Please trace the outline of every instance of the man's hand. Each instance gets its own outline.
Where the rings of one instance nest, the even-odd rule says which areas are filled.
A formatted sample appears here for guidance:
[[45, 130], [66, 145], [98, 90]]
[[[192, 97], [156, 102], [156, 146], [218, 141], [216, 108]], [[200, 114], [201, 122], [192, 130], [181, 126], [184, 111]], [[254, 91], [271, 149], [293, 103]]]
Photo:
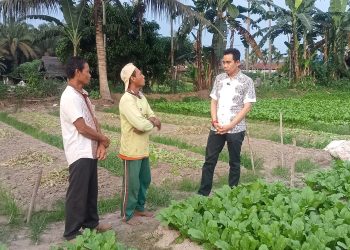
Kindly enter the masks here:
[[217, 134], [224, 134], [229, 133], [227, 132], [235, 127], [231, 124], [223, 125], [218, 124], [217, 128], [216, 126]]
[[99, 143], [97, 150], [97, 159], [100, 160], [105, 160], [106, 158], [107, 152], [105, 146], [101, 143]]
[[158, 128], [159, 131], [161, 128], [161, 122], [158, 118], [154, 117], [150, 117], [149, 120], [154, 126]]
[[104, 135], [102, 134], [101, 134], [99, 142], [101, 144], [106, 148], [108, 148], [108, 147], [110, 143], [110, 139]]

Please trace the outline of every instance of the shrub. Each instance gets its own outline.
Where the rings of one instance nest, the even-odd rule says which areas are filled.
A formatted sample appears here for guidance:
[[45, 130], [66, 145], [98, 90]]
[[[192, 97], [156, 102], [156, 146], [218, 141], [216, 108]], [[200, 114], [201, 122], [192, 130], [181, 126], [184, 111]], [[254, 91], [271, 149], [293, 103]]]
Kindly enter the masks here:
[[2, 99], [6, 98], [8, 91], [8, 86], [2, 83], [0, 83], [0, 99]]

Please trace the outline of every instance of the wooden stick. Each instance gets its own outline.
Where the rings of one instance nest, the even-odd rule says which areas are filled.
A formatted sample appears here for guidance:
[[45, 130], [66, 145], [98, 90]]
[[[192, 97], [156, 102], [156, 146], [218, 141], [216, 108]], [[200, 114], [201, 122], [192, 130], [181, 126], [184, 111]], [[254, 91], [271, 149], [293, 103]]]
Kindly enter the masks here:
[[248, 126], [247, 126], [246, 130], [247, 140], [250, 152], [251, 161], [253, 173], [255, 174], [255, 167], [253, 153], [250, 141]]
[[281, 150], [281, 167], [284, 167], [284, 158], [283, 147], [284, 143], [283, 142], [283, 121], [282, 123], [283, 117], [282, 112], [280, 112], [280, 129], [281, 145], [282, 145]]
[[[294, 187], [295, 171], [295, 164], [293, 164], [291, 165], [290, 174], [290, 186], [293, 187]], [[293, 146], [296, 146], [296, 140], [297, 139], [293, 138]]]
[[38, 174], [37, 180], [36, 180], [31, 199], [29, 206], [28, 212], [26, 220], [27, 225], [30, 221], [33, 209], [35, 202], [35, 198], [36, 200], [37, 193], [41, 180], [43, 169], [44, 168], [41, 168]]

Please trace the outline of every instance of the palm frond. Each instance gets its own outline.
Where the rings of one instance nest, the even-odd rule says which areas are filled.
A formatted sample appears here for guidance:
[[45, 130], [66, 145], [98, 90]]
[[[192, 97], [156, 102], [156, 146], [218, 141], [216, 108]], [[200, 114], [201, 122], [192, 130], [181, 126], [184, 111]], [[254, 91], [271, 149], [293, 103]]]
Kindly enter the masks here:
[[61, 21], [54, 17], [46, 15], [27, 15], [20, 19], [21, 20], [30, 19], [43, 20], [48, 22], [52, 22], [56, 24], [56, 25], [63, 26], [65, 25], [61, 22]]
[[45, 11], [49, 11], [56, 10], [58, 6], [59, 2], [59, 0], [4, 0], [0, 1], [0, 12], [3, 16], [7, 15], [8, 16], [22, 16], [28, 14], [37, 14], [41, 13]]

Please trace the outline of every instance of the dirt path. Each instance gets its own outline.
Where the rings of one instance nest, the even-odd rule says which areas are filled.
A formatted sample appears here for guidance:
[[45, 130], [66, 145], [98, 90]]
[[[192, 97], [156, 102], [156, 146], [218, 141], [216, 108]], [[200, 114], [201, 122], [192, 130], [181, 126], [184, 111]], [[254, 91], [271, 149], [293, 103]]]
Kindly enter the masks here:
[[[140, 218], [142, 222], [140, 225], [134, 226], [130, 226], [121, 222], [120, 211], [99, 217], [102, 223], [110, 223], [117, 236], [118, 241], [121, 242], [129, 247], [145, 250], [177, 249], [196, 250], [203, 249], [188, 239], [181, 243], [174, 242], [179, 235], [178, 231], [171, 230], [160, 225], [158, 221], [154, 218]], [[28, 230], [21, 230], [13, 239], [8, 246], [10, 250], [46, 250], [50, 249], [50, 246], [57, 246], [63, 244], [64, 240], [62, 236], [64, 229], [64, 222], [57, 222], [49, 225], [45, 232], [41, 236], [40, 242], [33, 244], [30, 239]]]

